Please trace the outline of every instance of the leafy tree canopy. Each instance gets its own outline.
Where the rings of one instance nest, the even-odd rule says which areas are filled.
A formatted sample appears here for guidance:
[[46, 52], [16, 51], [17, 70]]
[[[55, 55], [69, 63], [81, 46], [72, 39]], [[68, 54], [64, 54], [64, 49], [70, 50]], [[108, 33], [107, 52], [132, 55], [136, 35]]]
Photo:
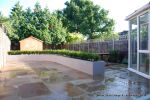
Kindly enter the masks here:
[[1, 12], [0, 13], [0, 24], [7, 22], [9, 19], [3, 16]]
[[98, 32], [100, 34], [107, 33], [111, 33], [113, 31], [114, 27], [114, 20], [109, 18], [108, 17], [108, 11], [104, 9], [97, 5], [94, 5], [92, 1], [88, 0], [70, 0], [65, 3], [66, 7], [61, 11], [56, 11], [58, 18], [62, 20], [63, 21], [63, 25], [68, 28], [69, 32], [79, 32], [87, 36], [88, 36], [89, 39], [93, 39], [94, 38], [93, 36], [95, 32]]
[[[89, 0], [70, 0], [65, 3], [66, 7], [62, 10], [58, 10], [52, 13], [51, 14], [49, 10], [46, 6], [43, 10], [38, 2], [36, 3], [33, 9], [28, 8], [24, 10], [22, 6], [17, 2], [12, 9], [9, 18], [4, 17], [0, 12], [0, 23], [2, 23], [6, 26], [8, 31], [8, 35], [13, 42], [17, 42], [32, 35], [33, 36], [45, 42], [43, 43], [56, 45], [58, 44], [62, 44], [66, 42], [78, 41], [82, 40], [85, 36], [89, 39], [94, 39], [103, 36], [107, 37], [109, 33], [113, 33], [114, 24], [114, 20], [108, 18], [108, 11], [104, 9], [97, 5], [93, 4], [93, 2]], [[106, 35], [101, 35], [104, 34]]]
[[76, 32], [73, 33], [69, 33], [67, 37], [67, 42], [72, 43], [77, 42], [81, 42], [85, 40], [85, 36], [84, 35], [80, 33], [74, 33]]
[[93, 38], [94, 36], [95, 40], [107, 41], [108, 40], [118, 40], [119, 38], [119, 34], [117, 33], [106, 33], [104, 34], [94, 33]]
[[41, 7], [39, 3], [36, 3], [34, 7], [33, 11], [29, 8], [28, 8], [25, 10], [23, 10], [21, 4], [20, 6], [19, 2], [15, 4], [15, 5], [12, 9], [11, 14], [10, 16], [13, 29], [15, 29], [14, 34], [15, 34], [17, 38], [13, 39], [17, 41], [18, 41], [28, 37], [32, 35], [33, 36], [40, 39], [46, 43], [47, 44], [58, 44], [65, 43], [66, 41], [66, 28], [64, 28], [61, 21], [57, 19], [56, 15], [50, 13], [50, 12], [47, 7], [43, 9]]
[[9, 18], [3, 16], [1, 12], [0, 13], [0, 24], [4, 24], [3, 25], [6, 29], [7, 30], [7, 34], [10, 38], [11, 39], [13, 40], [14, 39], [18, 37], [14, 34], [14, 29], [12, 28], [11, 23]]

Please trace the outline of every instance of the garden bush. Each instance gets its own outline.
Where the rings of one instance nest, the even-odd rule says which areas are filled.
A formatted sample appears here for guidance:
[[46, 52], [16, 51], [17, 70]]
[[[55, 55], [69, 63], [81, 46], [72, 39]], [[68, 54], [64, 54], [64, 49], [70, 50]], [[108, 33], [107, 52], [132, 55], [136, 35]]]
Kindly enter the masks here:
[[16, 50], [12, 51], [9, 51], [8, 54], [10, 55], [14, 55], [29, 54], [57, 54], [70, 57], [81, 59], [91, 61], [98, 61], [100, 58], [98, 54], [96, 54], [85, 52], [77, 51], [63, 50], [50, 50], [36, 51], [23, 51]]
[[112, 50], [114, 51], [110, 51], [109, 54], [110, 52], [108, 61], [110, 62], [114, 62], [115, 63], [120, 62], [118, 61], [119, 59], [119, 52], [116, 50]]
[[128, 59], [127, 55], [128, 57], [128, 52], [121, 51], [115, 50], [113, 50], [109, 52], [109, 56], [108, 60], [109, 62], [118, 63], [122, 63], [127, 64], [128, 62], [126, 61], [128, 61], [127, 57]]

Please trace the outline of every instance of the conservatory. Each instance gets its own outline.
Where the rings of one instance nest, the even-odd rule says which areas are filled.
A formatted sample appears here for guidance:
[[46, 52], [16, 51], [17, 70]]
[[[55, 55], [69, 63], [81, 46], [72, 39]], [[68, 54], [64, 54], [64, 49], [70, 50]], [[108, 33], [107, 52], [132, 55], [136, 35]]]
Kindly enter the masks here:
[[127, 19], [129, 22], [129, 39], [128, 37], [129, 42], [128, 49], [129, 49], [128, 56], [129, 57], [128, 62], [128, 68], [129, 70], [134, 72], [145, 77], [150, 79], [150, 1], [149, 3], [145, 5], [139, 9], [135, 11], [135, 12], [126, 17], [126, 21]]

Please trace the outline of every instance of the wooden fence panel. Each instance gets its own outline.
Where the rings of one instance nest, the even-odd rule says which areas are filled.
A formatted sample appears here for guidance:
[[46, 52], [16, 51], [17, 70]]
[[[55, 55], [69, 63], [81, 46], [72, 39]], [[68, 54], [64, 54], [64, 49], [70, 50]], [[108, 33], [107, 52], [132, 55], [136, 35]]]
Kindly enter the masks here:
[[122, 51], [124, 52], [128, 52], [128, 40], [118, 40], [114, 41], [100, 41], [92, 42], [94, 41], [82, 43], [67, 44], [67, 46], [65, 47], [68, 47], [64, 49], [66, 49], [78, 51], [82, 51], [94, 53], [104, 54], [105, 53], [109, 53], [109, 51], [114, 50]]

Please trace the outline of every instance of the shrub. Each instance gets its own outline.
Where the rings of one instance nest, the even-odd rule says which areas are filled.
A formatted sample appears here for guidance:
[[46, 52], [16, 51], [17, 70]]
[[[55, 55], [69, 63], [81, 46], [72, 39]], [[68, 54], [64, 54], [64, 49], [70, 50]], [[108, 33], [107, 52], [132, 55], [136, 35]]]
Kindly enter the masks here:
[[125, 58], [122, 60], [122, 64], [128, 64], [128, 60], [129, 59]]
[[13, 51], [9, 51], [8, 54], [10, 55], [14, 55], [29, 54], [57, 54], [70, 57], [81, 59], [91, 61], [96, 61], [100, 59], [98, 54], [94, 54], [85, 52], [77, 51], [63, 50], [51, 50], [37, 51], [22, 51], [17, 50]]
[[113, 50], [108, 53], [110, 53], [109, 56], [108, 60], [109, 62], [118, 63], [127, 63], [127, 57], [128, 53], [126, 52], [115, 50]]
[[109, 55], [109, 59], [107, 59], [111, 62], [117, 63], [118, 61], [119, 52], [115, 50], [109, 52], [110, 54]]

